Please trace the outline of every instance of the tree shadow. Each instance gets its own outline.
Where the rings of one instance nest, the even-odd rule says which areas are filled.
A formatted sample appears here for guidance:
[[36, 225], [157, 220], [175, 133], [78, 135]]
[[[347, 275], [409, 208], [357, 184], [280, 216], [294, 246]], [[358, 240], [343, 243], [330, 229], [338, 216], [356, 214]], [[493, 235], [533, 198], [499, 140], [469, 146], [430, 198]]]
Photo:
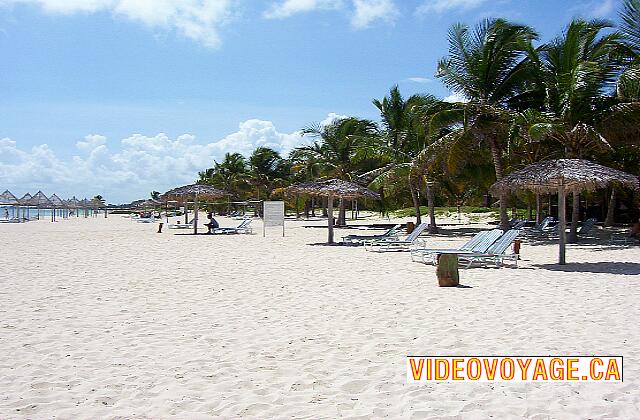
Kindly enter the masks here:
[[551, 264], [534, 265], [537, 267], [551, 271], [572, 272], [580, 272], [604, 274], [625, 275], [631, 276], [636, 275], [640, 275], [640, 263], [624, 262], [589, 262], [585, 263], [569, 263], [565, 265]]

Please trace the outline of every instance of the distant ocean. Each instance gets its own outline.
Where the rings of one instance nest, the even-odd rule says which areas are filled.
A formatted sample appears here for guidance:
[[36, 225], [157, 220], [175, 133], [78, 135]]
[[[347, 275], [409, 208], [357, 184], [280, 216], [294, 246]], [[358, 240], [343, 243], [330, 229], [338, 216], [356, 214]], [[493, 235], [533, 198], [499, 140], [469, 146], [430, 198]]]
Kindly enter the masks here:
[[[51, 209], [42, 209], [30, 208], [25, 210], [24, 208], [20, 208], [20, 217], [25, 217], [24, 215], [30, 219], [37, 219], [39, 214], [39, 219], [51, 219]], [[16, 208], [11, 206], [0, 206], [0, 219], [15, 218], [17, 217]], [[61, 219], [63, 214], [65, 215], [68, 214], [66, 210], [61, 211], [57, 210], [56, 214], [56, 218]], [[80, 217], [84, 217], [84, 209], [79, 209], [78, 212]], [[89, 211], [88, 215], [91, 216], [92, 212]], [[75, 213], [70, 217], [76, 217]], [[102, 212], [98, 213], [102, 215]], [[71, 210], [74, 212], [76, 210]]]

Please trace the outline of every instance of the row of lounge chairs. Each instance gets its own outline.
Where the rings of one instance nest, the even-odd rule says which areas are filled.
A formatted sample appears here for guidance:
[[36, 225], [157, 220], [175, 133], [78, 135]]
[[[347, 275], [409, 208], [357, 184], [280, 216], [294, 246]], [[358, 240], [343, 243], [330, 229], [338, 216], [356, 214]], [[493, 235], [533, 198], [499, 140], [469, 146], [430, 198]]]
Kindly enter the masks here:
[[[253, 229], [251, 226], [252, 219], [246, 218], [236, 227], [226, 227], [218, 228], [214, 229], [213, 234], [253, 234]], [[179, 223], [167, 225], [169, 229], [192, 229], [194, 225], [193, 219], [187, 223]]]

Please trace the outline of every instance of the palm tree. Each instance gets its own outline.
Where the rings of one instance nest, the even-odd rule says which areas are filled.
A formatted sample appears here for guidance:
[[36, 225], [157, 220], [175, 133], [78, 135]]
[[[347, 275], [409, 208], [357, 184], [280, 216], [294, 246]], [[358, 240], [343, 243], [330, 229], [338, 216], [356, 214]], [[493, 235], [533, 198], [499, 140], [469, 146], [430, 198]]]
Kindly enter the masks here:
[[[612, 149], [602, 130], [607, 125], [600, 122], [605, 118], [615, 118], [619, 112], [613, 107], [610, 99], [605, 98], [607, 92], [613, 90], [620, 66], [615, 57], [619, 42], [619, 33], [601, 34], [611, 28], [611, 24], [601, 20], [586, 21], [582, 20], [573, 20], [562, 35], [540, 49], [542, 71], [546, 89], [544, 108], [545, 113], [541, 117], [542, 121], [532, 125], [530, 131], [532, 137], [540, 139], [546, 137], [558, 141], [562, 149], [558, 150], [560, 157], [577, 158], [593, 157], [597, 153]], [[580, 192], [573, 192], [572, 224], [568, 242], [577, 242], [577, 226], [578, 225]]]
[[200, 178], [199, 182], [215, 186], [239, 198], [247, 183], [248, 173], [246, 158], [239, 153], [226, 153], [222, 162], [214, 161], [213, 167], [199, 173]]
[[288, 171], [286, 167], [285, 160], [281, 157], [279, 153], [274, 150], [267, 147], [258, 147], [252, 153], [248, 160], [250, 182], [257, 188], [257, 200], [261, 199], [260, 191], [269, 192], [273, 189], [275, 183], [287, 176]]
[[[538, 36], [529, 26], [512, 24], [501, 19], [483, 21], [472, 32], [467, 26], [460, 24], [454, 25], [449, 31], [449, 56], [439, 62], [437, 75], [449, 89], [464, 96], [469, 102], [455, 104], [453, 109], [442, 111], [433, 116], [431, 123], [432, 129], [450, 128], [450, 133], [443, 137], [435, 148], [442, 148], [458, 156], [468, 152], [469, 146], [474, 143], [487, 146], [490, 150], [497, 180], [501, 179], [504, 173], [503, 158], [505, 151], [504, 139], [506, 138], [511, 118], [510, 107], [521, 107], [534, 102], [539, 95], [539, 87], [531, 77], [533, 64], [529, 58], [533, 50], [532, 43]], [[500, 196], [500, 216], [502, 229], [508, 228], [508, 221], [506, 197]]]
[[[405, 100], [402, 96], [397, 86], [393, 86], [382, 101], [374, 99], [373, 103], [380, 112], [385, 131], [382, 136], [384, 143], [375, 145], [380, 163], [385, 165], [384, 168], [372, 182], [371, 187], [387, 187], [401, 179], [406, 179], [408, 184], [416, 216], [416, 223], [421, 224], [420, 197], [422, 178], [412, 162], [419, 152], [423, 149], [426, 142], [426, 133], [420, 121], [425, 108], [432, 108], [442, 103], [432, 95], [414, 95]], [[435, 222], [431, 226], [435, 231]]]
[[[373, 121], [351, 117], [336, 120], [326, 125], [314, 124], [301, 129], [302, 134], [317, 138], [313, 144], [297, 148], [295, 153], [298, 158], [310, 159], [316, 161], [324, 176], [347, 180], [352, 180], [360, 168], [359, 164], [370, 157], [364, 150], [369, 150], [365, 146], [366, 142], [377, 135], [378, 130]], [[345, 223], [345, 207], [344, 200], [340, 199], [340, 211], [337, 223], [341, 225]]]
[[150, 197], [152, 200], [159, 201], [161, 193], [155, 190], [150, 193]]

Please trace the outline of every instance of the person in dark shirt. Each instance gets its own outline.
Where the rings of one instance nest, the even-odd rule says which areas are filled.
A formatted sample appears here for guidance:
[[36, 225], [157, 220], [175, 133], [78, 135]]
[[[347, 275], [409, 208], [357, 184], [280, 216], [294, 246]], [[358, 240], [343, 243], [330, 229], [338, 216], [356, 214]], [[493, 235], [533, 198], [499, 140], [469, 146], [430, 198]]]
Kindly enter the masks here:
[[208, 230], [207, 234], [213, 234], [215, 230], [215, 229], [219, 228], [219, 223], [213, 217], [213, 215], [210, 211], [207, 215], [208, 220], [209, 218], [209, 223], [205, 224], [206, 227], [207, 225]]

